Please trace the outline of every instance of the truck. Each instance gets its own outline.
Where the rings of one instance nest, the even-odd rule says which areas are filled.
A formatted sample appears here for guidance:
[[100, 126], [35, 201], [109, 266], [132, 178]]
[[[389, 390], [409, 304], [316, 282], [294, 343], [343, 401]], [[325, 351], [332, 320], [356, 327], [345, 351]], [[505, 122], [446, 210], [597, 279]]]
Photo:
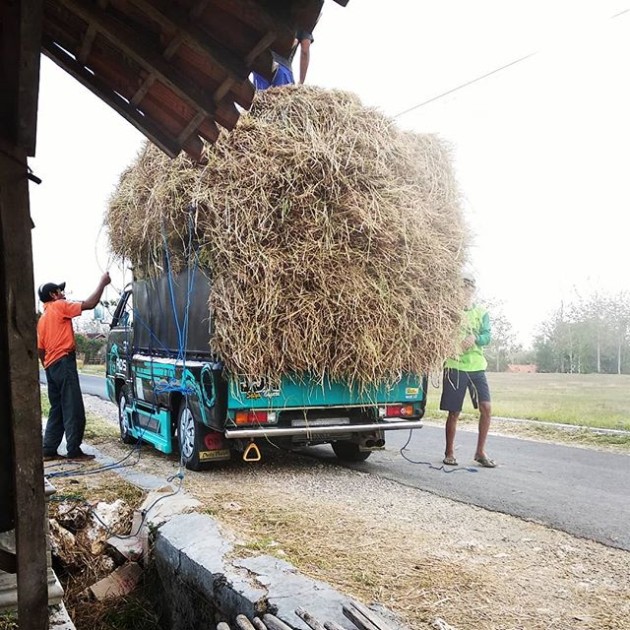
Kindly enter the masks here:
[[262, 445], [270, 445], [290, 451], [306, 446], [330, 444], [338, 459], [348, 462], [365, 461], [374, 450], [384, 449], [386, 433], [396, 430], [413, 430], [421, 427], [426, 404], [427, 376], [404, 374], [396, 384], [361, 385], [304, 374], [285, 374], [275, 378], [254, 378], [232, 373], [225, 367], [225, 358], [212, 353], [210, 342], [213, 324], [208, 307], [211, 285], [210, 277], [200, 269], [186, 269], [178, 273], [166, 273], [158, 277], [134, 280], [125, 287], [114, 310], [107, 342], [106, 385], [109, 399], [117, 405], [120, 437], [125, 444], [149, 443], [165, 454], [179, 451], [181, 461], [187, 469], [198, 470], [239, 455], [246, 461], [260, 461]]

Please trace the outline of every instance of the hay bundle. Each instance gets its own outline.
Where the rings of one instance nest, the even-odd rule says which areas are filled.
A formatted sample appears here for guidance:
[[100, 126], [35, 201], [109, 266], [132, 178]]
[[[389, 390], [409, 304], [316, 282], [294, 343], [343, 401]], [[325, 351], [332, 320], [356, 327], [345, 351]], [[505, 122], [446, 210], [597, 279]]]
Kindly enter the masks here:
[[402, 372], [422, 373], [436, 367], [452, 352], [463, 303], [458, 280], [466, 249], [466, 235], [447, 149], [433, 136], [402, 132], [378, 111], [366, 108], [351, 94], [297, 86], [259, 93], [250, 113], [242, 116], [236, 128], [205, 149], [206, 164], [197, 166], [184, 154], [173, 161], [149, 144], [122, 177], [110, 203], [107, 221], [113, 253], [130, 260], [139, 274], [161, 274], [166, 241], [174, 268], [185, 266], [189, 208], [196, 207], [193, 217], [200, 264], [211, 274], [213, 287], [209, 305], [215, 328], [210, 344], [232, 372], [257, 377], [296, 372], [347, 379], [360, 384], [397, 380]]

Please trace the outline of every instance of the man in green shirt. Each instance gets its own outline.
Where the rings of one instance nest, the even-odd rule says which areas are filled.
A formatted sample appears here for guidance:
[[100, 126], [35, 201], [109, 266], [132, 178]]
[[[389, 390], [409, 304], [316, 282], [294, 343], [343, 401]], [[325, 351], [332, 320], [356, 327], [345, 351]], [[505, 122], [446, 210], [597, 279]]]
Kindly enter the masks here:
[[480, 412], [476, 453], [473, 459], [484, 467], [493, 468], [497, 465], [485, 454], [485, 445], [491, 421], [491, 402], [489, 388], [485, 372], [487, 365], [483, 348], [489, 344], [491, 339], [490, 321], [487, 311], [473, 302], [476, 285], [474, 277], [469, 274], [463, 274], [463, 286], [466, 293], [467, 303], [462, 319], [461, 342], [461, 354], [456, 358], [447, 360], [445, 364], [440, 409], [448, 412], [446, 424], [446, 444], [444, 464], [454, 466], [458, 465], [454, 453], [454, 443], [457, 424], [467, 389], [470, 393], [473, 405]]

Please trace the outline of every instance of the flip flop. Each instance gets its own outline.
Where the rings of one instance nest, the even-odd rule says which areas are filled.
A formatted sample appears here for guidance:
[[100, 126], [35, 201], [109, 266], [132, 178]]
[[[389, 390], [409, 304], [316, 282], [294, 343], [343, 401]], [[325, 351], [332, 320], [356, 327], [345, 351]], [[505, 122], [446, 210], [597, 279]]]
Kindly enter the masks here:
[[454, 456], [446, 456], [443, 460], [443, 464], [450, 466], [456, 466], [458, 465], [457, 461]]
[[497, 466], [497, 464], [492, 460], [486, 456], [485, 455], [483, 456], [479, 456], [474, 458], [476, 462], [482, 466], [483, 467], [489, 468], [493, 468]]

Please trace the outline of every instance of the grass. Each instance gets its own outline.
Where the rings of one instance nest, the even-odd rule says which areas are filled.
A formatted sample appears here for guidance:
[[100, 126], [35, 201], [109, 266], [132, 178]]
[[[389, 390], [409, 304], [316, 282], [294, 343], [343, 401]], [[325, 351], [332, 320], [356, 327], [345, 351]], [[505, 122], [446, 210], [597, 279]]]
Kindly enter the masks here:
[[104, 364], [98, 364], [96, 365], [91, 364], [87, 365], [79, 365], [78, 370], [80, 373], [105, 377], [105, 373], [106, 369]]
[[17, 617], [15, 613], [9, 612], [0, 613], [0, 630], [18, 630], [18, 626]]
[[[518, 418], [596, 428], [630, 430], [630, 416], [628, 412], [628, 392], [630, 388], [630, 375], [620, 375], [532, 374], [487, 373], [492, 397], [493, 415], [499, 417]], [[441, 417], [445, 414], [439, 411], [440, 390], [430, 387], [427, 407], [427, 416]], [[463, 410], [464, 416], [476, 417], [476, 413], [468, 399]]]

